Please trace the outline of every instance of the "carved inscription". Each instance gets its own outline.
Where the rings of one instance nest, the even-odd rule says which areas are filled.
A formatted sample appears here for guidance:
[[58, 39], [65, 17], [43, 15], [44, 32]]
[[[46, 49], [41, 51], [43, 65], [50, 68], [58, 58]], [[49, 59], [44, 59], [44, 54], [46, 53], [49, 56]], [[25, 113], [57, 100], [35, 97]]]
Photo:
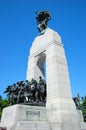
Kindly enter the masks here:
[[40, 116], [40, 111], [26, 111], [26, 115], [39, 116]]

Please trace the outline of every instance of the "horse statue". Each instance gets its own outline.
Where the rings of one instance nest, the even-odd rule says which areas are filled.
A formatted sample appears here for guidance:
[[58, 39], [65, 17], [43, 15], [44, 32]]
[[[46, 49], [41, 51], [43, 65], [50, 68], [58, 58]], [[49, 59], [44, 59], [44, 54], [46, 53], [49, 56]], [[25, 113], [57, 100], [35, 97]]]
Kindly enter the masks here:
[[17, 91], [18, 93], [17, 89], [16, 84], [11, 85], [13, 86], [8, 86], [5, 91], [4, 93], [7, 93], [8, 98], [9, 102], [9, 105], [12, 105], [16, 103], [17, 99]]

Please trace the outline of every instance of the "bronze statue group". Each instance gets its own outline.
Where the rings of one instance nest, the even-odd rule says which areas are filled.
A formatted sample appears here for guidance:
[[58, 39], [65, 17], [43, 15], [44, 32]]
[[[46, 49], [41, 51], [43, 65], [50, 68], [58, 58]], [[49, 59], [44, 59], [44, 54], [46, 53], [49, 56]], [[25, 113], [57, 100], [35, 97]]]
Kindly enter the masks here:
[[44, 79], [43, 80], [41, 76], [40, 75], [38, 83], [35, 79], [32, 78], [31, 81], [25, 80], [27, 81], [20, 81], [15, 84], [12, 85], [7, 87], [5, 91], [3, 92], [6, 93], [9, 100], [9, 105], [20, 104], [36, 105], [41, 106], [45, 106], [46, 102], [46, 83]]

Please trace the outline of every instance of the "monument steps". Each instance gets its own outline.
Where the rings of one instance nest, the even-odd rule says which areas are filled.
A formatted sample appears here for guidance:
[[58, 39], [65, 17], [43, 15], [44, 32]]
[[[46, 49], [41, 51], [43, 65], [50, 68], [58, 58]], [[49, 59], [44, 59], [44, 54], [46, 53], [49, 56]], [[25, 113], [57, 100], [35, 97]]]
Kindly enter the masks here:
[[40, 121], [42, 122], [36, 121], [38, 122], [34, 121], [36, 122], [32, 121], [18, 121], [16, 125], [17, 126], [13, 125], [16, 127], [16, 130], [50, 130], [50, 124], [48, 122], [44, 122]]
[[86, 123], [84, 122], [80, 122], [81, 128], [81, 130], [86, 130]]

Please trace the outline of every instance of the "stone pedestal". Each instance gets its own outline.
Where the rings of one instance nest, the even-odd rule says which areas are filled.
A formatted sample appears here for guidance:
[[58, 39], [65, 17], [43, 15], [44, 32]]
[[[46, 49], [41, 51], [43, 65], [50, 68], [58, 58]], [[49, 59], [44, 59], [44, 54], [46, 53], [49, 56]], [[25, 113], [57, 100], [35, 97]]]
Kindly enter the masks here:
[[[74, 130], [78, 128], [76, 127], [75, 123], [76, 121], [76, 116], [75, 114], [77, 113], [69, 112], [70, 113], [69, 115], [71, 114], [71, 119], [70, 116], [68, 116], [68, 113], [65, 113], [65, 115], [59, 115], [62, 113], [59, 111], [56, 113], [54, 108], [54, 111], [52, 106], [51, 111], [48, 111], [46, 107], [26, 106], [28, 105], [14, 105], [3, 109], [2, 117], [1, 120], [0, 127], [7, 128], [7, 130], [67, 130], [69, 129], [67, 128], [72, 129], [72, 127]], [[86, 130], [86, 123], [83, 122], [83, 119], [81, 111], [78, 111], [80, 118], [80, 130]], [[59, 119], [57, 122], [57, 118]], [[64, 118], [64, 123], [63, 121]], [[74, 123], [73, 125], [71, 124]], [[74, 127], [75, 124], [75, 129]], [[48, 114], [49, 112], [49, 116]]]
[[46, 108], [42, 107], [31, 106], [23, 105], [14, 105], [9, 107], [8, 107], [3, 110], [3, 112], [1, 120], [1, 126], [3, 127], [7, 127], [7, 130], [50, 130], [50, 126], [47, 119], [46, 112]]

